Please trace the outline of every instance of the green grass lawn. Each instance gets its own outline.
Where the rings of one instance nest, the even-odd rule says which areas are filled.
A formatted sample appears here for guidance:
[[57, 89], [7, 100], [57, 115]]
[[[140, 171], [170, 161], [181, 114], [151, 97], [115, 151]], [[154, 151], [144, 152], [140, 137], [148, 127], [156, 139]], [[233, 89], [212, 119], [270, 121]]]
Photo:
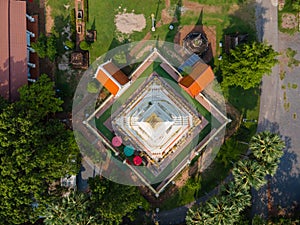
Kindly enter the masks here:
[[[141, 40], [150, 31], [151, 25], [150, 15], [153, 13], [157, 15], [156, 21], [159, 21], [161, 16], [161, 10], [166, 7], [164, 1], [151, 0], [145, 1], [127, 1], [123, 0], [109, 1], [105, 1], [89, 0], [89, 20], [87, 24], [87, 29], [95, 28], [97, 31], [97, 41], [91, 45], [90, 54], [90, 62], [92, 62], [99, 56], [105, 53], [109, 50], [123, 43]], [[151, 33], [152, 34], [151, 39], [156, 40], [160, 40], [173, 42], [174, 37], [176, 33], [176, 29], [179, 26], [198, 24], [200, 23], [209, 26], [215, 26], [217, 33], [217, 43], [223, 39], [223, 35], [227, 33], [233, 33], [238, 32], [243, 33], [248, 32], [251, 38], [255, 39], [254, 14], [254, 7], [250, 4], [245, 3], [240, 5], [241, 0], [224, 1], [212, 0], [208, 0], [204, 1], [198, 1], [202, 4], [206, 4], [210, 5], [217, 4], [221, 9], [221, 13], [210, 13], [205, 11], [205, 6], [204, 8], [201, 21], [199, 19], [200, 15], [190, 11], [188, 13], [178, 14], [178, 23], [175, 24], [176, 28], [172, 31], [168, 29], [168, 24], [164, 24], [156, 29], [156, 31]], [[118, 12], [122, 12], [125, 7], [127, 12], [132, 12], [133, 9], [136, 14], [144, 14], [147, 24], [146, 28], [141, 32], [135, 32], [129, 36], [124, 35], [124, 41], [118, 41], [118, 36], [116, 32], [116, 28], [114, 22], [114, 17]], [[239, 4], [239, 8], [231, 14], [227, 13], [233, 3]], [[175, 9], [178, 2], [171, 0], [171, 8]], [[118, 9], [120, 5], [122, 9]]]
[[[63, 17], [65, 18], [69, 16], [70, 9], [74, 8], [74, 1], [72, 0], [58, 0], [60, 1], [54, 0], [48, 0], [47, 3], [47, 5], [51, 7], [51, 16], [55, 21], [55, 18], [59, 17]], [[70, 5], [68, 9], [67, 9], [63, 6]]]
[[[160, 20], [161, 12], [162, 8], [164, 8], [164, 1], [158, 4], [159, 1], [155, 0], [139, 1], [134, 1], [118, 0], [110, 1], [88, 0], [89, 12], [89, 20], [87, 23], [87, 29], [93, 28], [97, 30], [97, 41], [91, 46], [90, 53], [90, 62], [92, 62], [98, 57], [105, 53], [109, 50], [123, 43], [123, 41], [118, 41], [118, 37], [116, 33], [116, 27], [114, 23], [114, 19], [118, 12], [122, 12], [126, 7], [126, 12], [131, 13], [133, 9], [135, 14], [144, 14], [146, 21], [146, 26], [142, 32], [135, 32], [128, 37], [124, 36], [127, 41], [137, 41], [142, 39], [151, 29], [151, 13], [157, 14], [157, 20]], [[121, 9], [118, 9], [120, 5]]]

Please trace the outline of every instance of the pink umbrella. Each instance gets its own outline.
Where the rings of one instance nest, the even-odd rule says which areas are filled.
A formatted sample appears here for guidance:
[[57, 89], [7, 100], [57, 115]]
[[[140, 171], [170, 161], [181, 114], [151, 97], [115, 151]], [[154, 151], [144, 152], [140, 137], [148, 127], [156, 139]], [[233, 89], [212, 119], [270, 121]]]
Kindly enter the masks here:
[[115, 147], [117, 147], [121, 146], [122, 142], [122, 138], [118, 136], [114, 136], [116, 137], [113, 137], [112, 141], [112, 145]]
[[138, 166], [141, 165], [142, 161], [142, 158], [139, 156], [135, 156], [133, 159], [133, 161], [134, 165]]

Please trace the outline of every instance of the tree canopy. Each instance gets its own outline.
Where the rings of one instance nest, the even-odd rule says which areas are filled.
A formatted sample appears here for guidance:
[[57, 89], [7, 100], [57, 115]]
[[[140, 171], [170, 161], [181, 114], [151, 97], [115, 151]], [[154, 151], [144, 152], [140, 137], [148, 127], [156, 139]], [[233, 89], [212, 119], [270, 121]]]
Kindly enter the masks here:
[[240, 86], [245, 89], [249, 89], [255, 87], [259, 85], [264, 74], [271, 74], [272, 67], [278, 63], [276, 57], [278, 54], [271, 46], [264, 43], [257, 42], [253, 42], [250, 44], [242, 44], [231, 50], [229, 55], [225, 55], [221, 61], [220, 68], [223, 80], [222, 82], [223, 86]]
[[91, 192], [91, 200], [90, 204], [93, 205], [93, 215], [98, 215], [98, 222], [101, 222], [101, 224], [121, 224], [123, 216], [131, 217], [133, 212], [139, 207], [137, 206], [148, 207], [144, 199], [140, 194], [137, 187], [131, 186], [127, 186], [112, 182], [104, 178], [97, 177], [88, 179]]
[[89, 203], [89, 198], [86, 194], [82, 193], [71, 192], [70, 195], [64, 197], [55, 202], [53, 202], [46, 207], [41, 213], [42, 216], [45, 217], [44, 222], [45, 225], [64, 225], [68, 224], [85, 225], [90, 225], [94, 224], [94, 217], [90, 216]]
[[49, 186], [63, 176], [70, 174], [77, 174], [79, 167], [79, 151], [71, 131], [67, 130], [61, 122], [54, 118], [53, 114], [61, 109], [62, 101], [55, 97], [54, 85], [46, 75], [42, 75], [37, 82], [29, 86], [25, 86], [20, 89], [20, 101], [8, 105], [5, 110], [0, 115], [0, 178], [1, 182], [0, 187], [0, 220], [5, 224], [19, 224], [27, 221], [30, 219], [36, 220], [38, 214], [38, 210], [33, 210], [32, 203], [38, 203], [40, 208], [51, 199], [61, 195], [54, 191], [50, 191]]
[[33, 49], [34, 49], [40, 58], [45, 58], [46, 56], [52, 61], [54, 61], [56, 56], [57, 56], [57, 39], [55, 35], [53, 33], [52, 35], [48, 37], [41, 33], [37, 41], [37, 42], [31, 44]]
[[274, 175], [278, 166], [281, 157], [283, 153], [284, 143], [277, 134], [273, 134], [269, 132], [261, 132], [252, 137], [250, 144], [250, 148], [252, 151], [248, 158], [237, 162], [232, 171], [234, 179], [226, 185], [221, 186], [221, 192], [217, 195], [208, 200], [205, 204], [201, 204], [189, 210], [186, 219], [187, 225], [230, 224], [236, 224], [240, 219], [240, 213], [247, 207], [251, 205], [251, 201], [250, 188], [252, 187], [258, 189], [267, 183], [266, 176], [268, 174], [272, 176]]

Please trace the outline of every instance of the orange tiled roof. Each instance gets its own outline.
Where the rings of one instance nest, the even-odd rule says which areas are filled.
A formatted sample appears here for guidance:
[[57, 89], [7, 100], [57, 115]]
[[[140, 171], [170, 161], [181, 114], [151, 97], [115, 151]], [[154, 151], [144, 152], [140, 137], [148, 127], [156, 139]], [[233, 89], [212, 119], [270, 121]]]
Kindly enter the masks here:
[[[103, 68], [102, 68], [98, 70], [98, 74], [96, 75], [96, 79], [112, 94], [115, 96], [118, 92], [119, 90], [119, 86], [125, 85], [129, 80], [127, 76], [115, 65], [111, 62], [109, 62], [105, 64], [104, 63]], [[110, 74], [113, 79], [111, 79], [107, 74]], [[107, 73], [103, 72], [104, 69]]]
[[200, 62], [199, 62], [194, 65], [191, 73], [180, 80], [179, 84], [193, 97], [197, 96], [200, 92], [204, 90], [207, 85], [214, 80], [214, 74], [210, 66]]
[[99, 69], [97, 74], [96, 77], [96, 78], [108, 91], [115, 96], [118, 93], [119, 89], [119, 88], [115, 82], [109, 78], [105, 72], [101, 69]]
[[112, 75], [112, 77], [122, 85], [123, 85], [130, 81], [129, 80], [127, 76], [115, 65], [111, 62], [108, 63], [104, 65], [103, 66], [103, 67], [108, 73]]

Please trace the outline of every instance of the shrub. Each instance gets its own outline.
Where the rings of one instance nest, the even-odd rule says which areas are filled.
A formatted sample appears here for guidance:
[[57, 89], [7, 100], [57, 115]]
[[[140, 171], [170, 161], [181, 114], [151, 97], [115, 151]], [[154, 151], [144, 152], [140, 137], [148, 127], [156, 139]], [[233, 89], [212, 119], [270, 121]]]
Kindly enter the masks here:
[[65, 44], [69, 49], [74, 49], [75, 45], [75, 43], [73, 41], [67, 40], [66, 39]]
[[87, 86], [87, 91], [90, 93], [94, 93], [92, 94], [98, 93], [99, 89], [97, 84], [95, 82], [91, 81], [92, 82], [89, 82]]
[[90, 44], [85, 41], [81, 41], [80, 44], [80, 48], [83, 50], [89, 50], [90, 45], [88, 45]]

